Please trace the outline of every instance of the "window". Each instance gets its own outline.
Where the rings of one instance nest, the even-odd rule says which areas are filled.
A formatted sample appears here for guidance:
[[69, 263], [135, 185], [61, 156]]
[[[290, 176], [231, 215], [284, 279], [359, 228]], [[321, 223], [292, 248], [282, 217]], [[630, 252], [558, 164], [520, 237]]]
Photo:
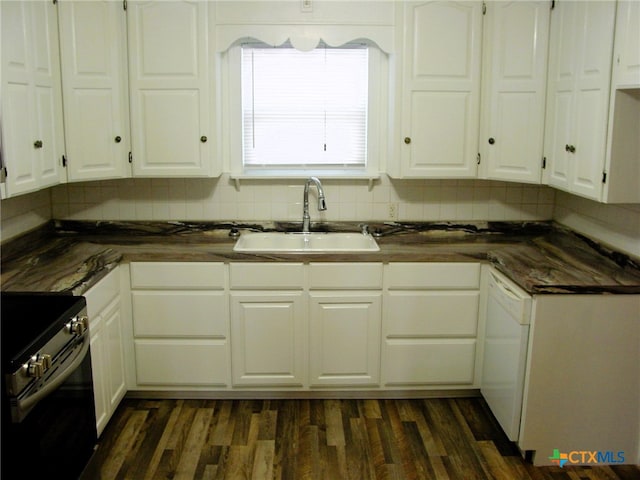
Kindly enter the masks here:
[[276, 48], [253, 40], [245, 41], [229, 48], [224, 55], [227, 74], [223, 75], [223, 113], [230, 120], [222, 124], [228, 143], [229, 172], [236, 181], [242, 178], [306, 177], [310, 175], [321, 175], [325, 178], [361, 178], [371, 180], [379, 177], [380, 152], [386, 148], [387, 114], [388, 68], [386, 57], [378, 48], [366, 41], [358, 41], [334, 48], [321, 43], [317, 48], [306, 52], [295, 49], [288, 42]]
[[337, 48], [320, 47], [308, 52], [302, 52], [291, 47], [279, 48], [243, 45], [241, 57], [243, 144], [243, 162], [245, 167], [285, 167], [289, 168], [334, 167], [366, 167], [367, 149], [368, 77], [368, 47], [360, 45]]

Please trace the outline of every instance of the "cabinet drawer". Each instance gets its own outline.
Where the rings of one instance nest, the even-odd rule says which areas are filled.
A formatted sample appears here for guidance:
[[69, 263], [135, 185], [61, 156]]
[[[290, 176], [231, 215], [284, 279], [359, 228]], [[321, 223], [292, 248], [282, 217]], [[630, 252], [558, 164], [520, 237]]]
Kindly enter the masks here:
[[224, 264], [207, 262], [133, 262], [130, 267], [131, 277], [131, 289], [223, 289], [225, 285]]
[[475, 337], [477, 331], [479, 300], [480, 295], [478, 291], [457, 291], [447, 292], [437, 291], [435, 292], [389, 292], [385, 298], [385, 313], [384, 335], [399, 337], [443, 337], [460, 336]]
[[225, 295], [221, 292], [175, 292], [139, 291], [132, 293], [132, 303], [134, 330], [134, 336], [161, 337], [191, 337], [195, 336], [228, 337], [228, 303]]
[[222, 386], [228, 384], [228, 345], [226, 341], [210, 340], [135, 340], [135, 349], [137, 384], [142, 385], [190, 386]]
[[383, 265], [380, 263], [313, 263], [309, 265], [310, 277], [310, 288], [315, 289], [377, 289], [382, 288], [382, 283]]
[[393, 339], [385, 341], [385, 353], [383, 361], [384, 375], [384, 384], [389, 385], [472, 384], [474, 377], [475, 349], [475, 340], [471, 339], [423, 340], [397, 340]]
[[90, 319], [92, 319], [105, 309], [120, 293], [120, 271], [116, 268], [99, 281], [84, 294], [87, 304], [87, 313]]
[[300, 263], [275, 263], [234, 263], [230, 264], [230, 282], [231, 288], [240, 289], [302, 289], [304, 282], [304, 265]]
[[388, 289], [478, 289], [480, 282], [480, 263], [390, 263], [385, 273]]

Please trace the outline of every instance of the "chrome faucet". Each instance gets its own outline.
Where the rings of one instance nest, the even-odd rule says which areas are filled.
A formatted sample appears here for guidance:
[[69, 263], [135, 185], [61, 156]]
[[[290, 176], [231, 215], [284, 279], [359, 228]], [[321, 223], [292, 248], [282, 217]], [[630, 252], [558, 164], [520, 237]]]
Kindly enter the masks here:
[[310, 226], [309, 203], [308, 197], [309, 193], [309, 187], [311, 183], [314, 183], [318, 191], [318, 211], [323, 211], [327, 209], [325, 199], [324, 193], [322, 185], [320, 181], [317, 177], [310, 177], [306, 180], [304, 188], [303, 207], [303, 212], [302, 233], [309, 233]]

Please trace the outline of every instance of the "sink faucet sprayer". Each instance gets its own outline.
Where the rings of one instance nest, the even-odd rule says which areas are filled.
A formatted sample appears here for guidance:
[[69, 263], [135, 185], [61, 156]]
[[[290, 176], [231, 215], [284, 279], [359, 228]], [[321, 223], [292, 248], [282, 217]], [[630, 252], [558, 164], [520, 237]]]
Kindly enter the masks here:
[[323, 211], [327, 209], [325, 199], [324, 193], [322, 185], [320, 181], [317, 177], [309, 177], [306, 181], [304, 186], [303, 209], [303, 216], [302, 233], [309, 233], [310, 226], [309, 203], [308, 197], [309, 191], [309, 184], [314, 183], [318, 191], [318, 211]]

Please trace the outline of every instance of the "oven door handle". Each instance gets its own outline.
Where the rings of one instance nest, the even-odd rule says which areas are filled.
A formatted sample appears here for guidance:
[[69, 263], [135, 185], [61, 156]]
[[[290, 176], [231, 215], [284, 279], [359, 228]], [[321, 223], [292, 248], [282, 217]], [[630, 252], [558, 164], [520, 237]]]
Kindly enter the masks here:
[[90, 344], [89, 335], [83, 335], [83, 343], [80, 351], [66, 369], [52, 380], [44, 385], [41, 389], [24, 399], [19, 399], [17, 402], [17, 409], [23, 416], [40, 401], [55, 390], [66, 381], [83, 361], [89, 349]]

